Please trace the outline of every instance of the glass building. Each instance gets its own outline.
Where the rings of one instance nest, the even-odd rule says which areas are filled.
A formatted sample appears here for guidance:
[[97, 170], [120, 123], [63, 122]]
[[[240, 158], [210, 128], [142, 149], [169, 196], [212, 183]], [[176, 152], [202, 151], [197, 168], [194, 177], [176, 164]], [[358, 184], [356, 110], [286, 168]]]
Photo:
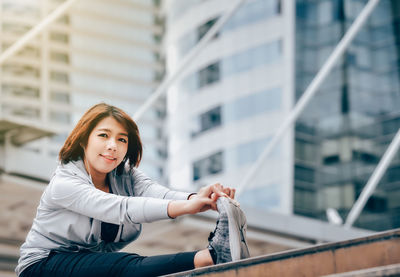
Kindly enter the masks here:
[[[295, 135], [295, 160], [294, 213], [324, 219], [326, 208], [336, 208], [344, 219], [364, 187], [395, 134], [400, 126], [400, 88], [399, 84], [400, 22], [400, 3], [395, 0], [382, 0], [375, 9], [348, 49], [329, 75], [296, 124]], [[341, 38], [367, 2], [366, 0], [296, 0], [296, 99], [299, 98]], [[397, 154], [354, 226], [376, 230], [383, 230], [400, 227], [400, 194], [400, 156]]]
[[[64, 15], [33, 39], [18, 53], [5, 61], [0, 68], [0, 117], [30, 125], [42, 125], [53, 131], [56, 135], [19, 146], [12, 144], [0, 145], [0, 153], [6, 153], [7, 158], [0, 163], [0, 167], [6, 172], [45, 180], [49, 179], [55, 167], [59, 150], [70, 131], [85, 110], [96, 103], [105, 102], [122, 108], [132, 116], [158, 85], [164, 71], [160, 43], [163, 29], [158, 4], [152, 0], [112, 1], [95, 1], [76, 1]], [[0, 42], [1, 52], [8, 48], [47, 15], [65, 1], [60, 0], [26, 1], [2, 0], [0, 4]], [[164, 133], [165, 99], [161, 99], [138, 122], [144, 144], [144, 157], [141, 167], [146, 173], [160, 181], [165, 181], [164, 175], [166, 140]]]

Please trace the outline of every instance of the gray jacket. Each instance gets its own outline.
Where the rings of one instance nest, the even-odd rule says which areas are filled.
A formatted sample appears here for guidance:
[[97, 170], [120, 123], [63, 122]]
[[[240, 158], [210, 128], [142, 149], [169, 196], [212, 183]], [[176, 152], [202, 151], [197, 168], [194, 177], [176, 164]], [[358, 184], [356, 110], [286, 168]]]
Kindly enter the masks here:
[[[30, 231], [20, 250], [21, 255], [16, 270], [17, 276], [30, 265], [48, 256], [51, 250], [75, 252], [82, 250], [87, 250], [95, 252], [107, 252], [119, 250], [137, 238], [141, 231], [141, 223], [154, 221], [168, 218], [167, 207], [171, 199], [183, 200], [188, 198], [189, 193], [172, 191], [154, 182], [134, 167], [131, 171], [126, 164], [123, 174], [118, 176], [115, 170], [108, 174], [109, 181], [113, 194], [107, 193], [95, 188], [90, 176], [86, 172], [83, 162], [79, 160], [65, 165], [60, 164], [56, 170], [41, 198], [37, 213]], [[108, 243], [101, 240], [101, 221], [120, 225], [118, 233], [114, 242]]]

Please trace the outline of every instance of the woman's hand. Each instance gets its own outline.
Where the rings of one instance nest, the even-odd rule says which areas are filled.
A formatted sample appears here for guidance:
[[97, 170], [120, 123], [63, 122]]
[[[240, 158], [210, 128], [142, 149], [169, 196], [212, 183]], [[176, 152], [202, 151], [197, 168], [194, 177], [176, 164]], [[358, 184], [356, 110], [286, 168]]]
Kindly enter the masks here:
[[194, 214], [206, 211], [210, 209], [217, 210], [216, 202], [219, 197], [228, 197], [233, 199], [235, 195], [235, 189], [231, 188], [224, 188], [221, 184], [217, 183], [212, 185], [206, 186], [200, 189], [198, 193], [191, 196], [189, 200], [177, 201], [171, 201], [168, 206], [168, 215], [173, 218], [185, 214]]
[[205, 211], [209, 209], [217, 210], [216, 203], [217, 199], [220, 197], [228, 197], [234, 199], [235, 195], [235, 190], [234, 188], [224, 187], [219, 183], [217, 183], [212, 185], [206, 186], [201, 188], [197, 194], [191, 195], [193, 196], [188, 199], [194, 199], [197, 197], [206, 197], [212, 199], [213, 201], [210, 206], [207, 206], [203, 207], [201, 211]]

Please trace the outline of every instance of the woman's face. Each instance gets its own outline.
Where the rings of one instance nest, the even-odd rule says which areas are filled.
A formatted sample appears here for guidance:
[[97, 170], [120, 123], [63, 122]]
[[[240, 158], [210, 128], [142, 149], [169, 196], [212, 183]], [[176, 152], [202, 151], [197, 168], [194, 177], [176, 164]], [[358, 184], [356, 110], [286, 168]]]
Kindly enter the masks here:
[[106, 117], [99, 122], [92, 131], [89, 136], [86, 148], [85, 149], [85, 165], [89, 174], [98, 176], [105, 175], [117, 167], [122, 161], [127, 153], [128, 145], [128, 133], [124, 127], [116, 120], [112, 117]]

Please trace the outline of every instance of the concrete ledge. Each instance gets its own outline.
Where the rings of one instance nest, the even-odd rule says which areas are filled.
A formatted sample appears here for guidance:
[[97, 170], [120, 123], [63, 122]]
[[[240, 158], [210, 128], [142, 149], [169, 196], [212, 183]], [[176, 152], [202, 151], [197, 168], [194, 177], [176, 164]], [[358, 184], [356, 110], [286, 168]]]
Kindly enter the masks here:
[[386, 266], [376, 267], [368, 269], [354, 271], [324, 276], [325, 277], [366, 277], [387, 276], [400, 276], [400, 264], [393, 264], [395, 265], [390, 265]]
[[168, 275], [167, 276], [251, 276], [320, 276], [346, 272], [400, 263], [400, 229], [379, 233], [378, 234], [352, 240], [323, 244], [301, 249], [287, 251], [275, 254], [251, 258], [239, 261]]

